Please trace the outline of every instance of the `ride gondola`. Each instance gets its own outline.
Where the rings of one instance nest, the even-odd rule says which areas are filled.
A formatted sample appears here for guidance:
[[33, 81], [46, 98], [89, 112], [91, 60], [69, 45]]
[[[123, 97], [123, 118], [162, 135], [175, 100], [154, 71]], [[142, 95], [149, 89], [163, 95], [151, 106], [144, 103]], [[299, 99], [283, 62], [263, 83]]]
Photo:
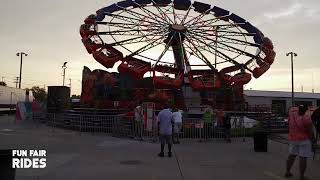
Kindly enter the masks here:
[[121, 73], [131, 75], [133, 78], [138, 79], [142, 79], [145, 73], [151, 70], [151, 63], [129, 56], [126, 57], [122, 59], [122, 63], [118, 66], [118, 71]]
[[108, 45], [105, 45], [98, 51], [93, 52], [93, 56], [96, 61], [97, 61], [105, 67], [108, 68], [112, 68], [116, 62], [123, 59], [123, 54], [119, 51], [113, 47]]
[[[179, 70], [175, 68], [168, 66], [167, 66], [158, 65], [153, 68], [153, 82], [155, 87], [165, 89], [165, 88], [170, 89], [178, 89], [182, 86], [184, 75], [183, 70]], [[158, 76], [157, 77], [156, 72], [158, 72], [162, 73], [162, 76]], [[169, 75], [173, 76], [175, 77], [170, 77]]]

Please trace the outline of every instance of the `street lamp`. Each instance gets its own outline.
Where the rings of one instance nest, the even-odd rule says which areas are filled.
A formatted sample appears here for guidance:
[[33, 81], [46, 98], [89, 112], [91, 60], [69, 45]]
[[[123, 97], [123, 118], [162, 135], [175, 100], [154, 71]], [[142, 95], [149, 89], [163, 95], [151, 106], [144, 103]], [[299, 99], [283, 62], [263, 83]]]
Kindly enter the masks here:
[[19, 52], [21, 53], [17, 53], [16, 55], [21, 57], [20, 62], [20, 69], [19, 84], [19, 89], [21, 89], [21, 85], [22, 73], [22, 66], [23, 56], [27, 56], [29, 55], [23, 52]]
[[63, 67], [62, 65], [63, 73], [63, 87], [65, 83], [65, 70], [67, 67], [66, 66], [67, 62], [64, 62]]
[[292, 89], [292, 100], [291, 98], [292, 102], [292, 108], [294, 105], [294, 83], [293, 68], [293, 57], [297, 57], [297, 54], [294, 52], [290, 52], [285, 55], [288, 56], [290, 55], [291, 57], [291, 73], [292, 79], [291, 77]]

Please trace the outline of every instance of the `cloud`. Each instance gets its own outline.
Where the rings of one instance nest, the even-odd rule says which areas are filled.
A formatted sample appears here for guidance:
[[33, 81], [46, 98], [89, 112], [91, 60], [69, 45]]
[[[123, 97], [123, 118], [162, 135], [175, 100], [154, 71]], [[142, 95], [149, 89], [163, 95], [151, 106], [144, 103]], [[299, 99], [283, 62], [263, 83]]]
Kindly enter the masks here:
[[278, 8], [266, 8], [269, 10], [265, 10], [263, 11], [258, 15], [253, 17], [251, 21], [252, 22], [256, 25], [259, 26], [278, 23], [278, 25], [283, 25], [287, 26], [288, 25], [307, 24], [312, 25], [316, 25], [320, 24], [320, 9], [318, 8], [320, 4], [318, 1], [308, 1], [296, 0], [292, 3], [285, 3], [278, 6]]
[[299, 3], [295, 3], [293, 4], [287, 8], [283, 8], [280, 10], [273, 12], [265, 13], [264, 16], [269, 19], [272, 20], [276, 19], [289, 17], [294, 15], [301, 11], [303, 9], [303, 5]]

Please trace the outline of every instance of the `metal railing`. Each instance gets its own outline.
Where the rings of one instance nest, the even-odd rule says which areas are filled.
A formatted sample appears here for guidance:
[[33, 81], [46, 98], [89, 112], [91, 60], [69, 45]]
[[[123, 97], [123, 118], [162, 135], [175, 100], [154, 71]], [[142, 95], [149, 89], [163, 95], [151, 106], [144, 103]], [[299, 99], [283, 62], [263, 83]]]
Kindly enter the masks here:
[[[145, 123], [135, 121], [133, 117], [129, 117], [122, 115], [110, 115], [88, 114], [83, 114], [67, 112], [62, 113], [46, 113], [48, 114], [38, 113], [33, 115], [34, 122], [40, 123], [44, 123], [53, 128], [60, 128], [78, 131], [80, 135], [83, 132], [100, 133], [118, 137], [123, 137], [134, 138], [149, 141], [157, 141], [159, 136], [158, 129], [158, 123], [154, 120], [152, 123], [152, 128], [147, 129]], [[246, 128], [246, 125], [241, 118], [232, 118], [232, 129], [226, 129], [214, 120], [210, 122], [204, 122], [203, 120], [196, 118], [184, 118], [183, 121], [181, 130], [177, 132], [173, 124], [173, 129], [175, 129], [175, 135], [182, 139], [196, 139], [203, 141], [217, 139], [222, 140], [229, 136], [234, 139], [244, 139], [244, 137], [251, 136], [253, 132], [252, 128]]]

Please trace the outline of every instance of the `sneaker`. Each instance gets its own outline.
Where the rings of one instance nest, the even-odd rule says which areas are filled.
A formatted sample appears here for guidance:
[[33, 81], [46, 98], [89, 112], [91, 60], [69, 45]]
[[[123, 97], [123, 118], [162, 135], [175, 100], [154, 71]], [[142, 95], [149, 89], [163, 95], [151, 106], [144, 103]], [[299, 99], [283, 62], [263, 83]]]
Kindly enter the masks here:
[[172, 153], [170, 152], [168, 152], [168, 157], [172, 157]]
[[161, 152], [157, 155], [160, 157], [164, 157], [164, 154], [165, 153]]
[[284, 176], [285, 178], [289, 178], [293, 176], [293, 174], [289, 172], [286, 172]]

